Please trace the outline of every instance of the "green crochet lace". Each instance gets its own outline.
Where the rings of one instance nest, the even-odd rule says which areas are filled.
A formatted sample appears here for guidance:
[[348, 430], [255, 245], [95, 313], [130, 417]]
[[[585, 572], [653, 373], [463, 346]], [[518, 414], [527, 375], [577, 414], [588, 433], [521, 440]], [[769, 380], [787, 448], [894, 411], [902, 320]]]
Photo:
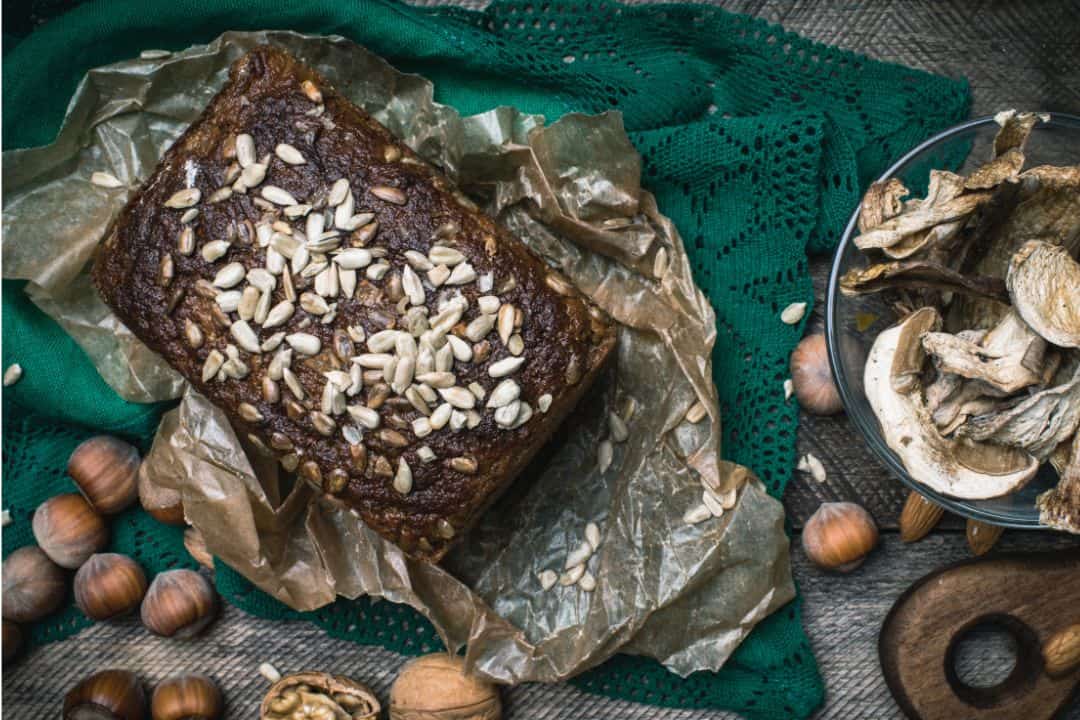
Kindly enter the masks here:
[[[779, 311], [791, 302], [813, 300], [806, 253], [829, 251], [865, 185], [906, 149], [967, 114], [967, 84], [876, 61], [807, 41], [766, 23], [701, 5], [625, 6], [606, 1], [499, 0], [483, 11], [412, 7], [385, 0], [317, 0], [301, 3], [254, 0], [145, 2], [141, 0], [102, 0], [81, 6], [5, 47], [3, 141], [5, 149], [48, 143], [53, 138], [72, 92], [86, 69], [133, 56], [146, 47], [180, 48], [208, 41], [222, 31], [273, 28], [345, 35], [399, 66], [434, 80], [438, 99], [469, 115], [503, 103], [554, 119], [567, 112], [619, 109], [644, 162], [644, 181], [687, 240], [698, 282], [715, 304], [719, 334], [713, 365], [722, 403], [726, 457], [751, 467], [779, 497], [794, 466], [797, 407], [783, 398], [787, 359], [803, 328], [778, 322]], [[121, 434], [146, 447], [163, 407], [127, 404], [112, 394], [71, 339], [27, 301], [17, 283], [3, 283], [3, 365], [19, 361], [26, 371], [22, 381], [4, 392], [3, 503], [14, 519], [3, 531], [4, 554], [33, 541], [29, 523], [35, 506], [50, 494], [73, 489], [63, 467], [76, 443], [100, 431]], [[822, 685], [799, 619], [798, 599], [759, 625], [721, 671], [678, 678], [650, 659], [621, 655], [573, 681], [587, 691], [658, 705], [736, 710], [750, 718], [804, 718], [822, 700]], [[218, 569], [216, 582], [224, 598], [256, 616], [314, 621], [332, 635], [415, 655], [440, 647], [428, 622], [407, 606], [343, 600], [314, 613], [295, 613], [263, 594], [227, 568]], [[113, 548], [133, 555], [151, 572], [191, 564], [177, 532], [132, 509], [113, 522]], [[71, 607], [32, 628], [32, 640], [40, 643], [68, 636], [89, 623]]]

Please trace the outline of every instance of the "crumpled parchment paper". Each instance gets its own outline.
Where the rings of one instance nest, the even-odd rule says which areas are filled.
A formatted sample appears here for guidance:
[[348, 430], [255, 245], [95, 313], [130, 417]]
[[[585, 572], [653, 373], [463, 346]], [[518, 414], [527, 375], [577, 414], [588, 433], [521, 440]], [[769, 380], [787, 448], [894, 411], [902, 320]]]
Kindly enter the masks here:
[[[186, 520], [202, 531], [210, 551], [271, 595], [301, 611], [364, 594], [409, 604], [429, 618], [452, 650], [467, 644], [467, 662], [497, 682], [560, 681], [622, 651], [651, 655], [679, 674], [719, 668], [757, 622], [794, 596], [781, 506], [748, 470], [719, 459], [720, 419], [710, 360], [716, 321], [707, 300], [695, 286], [681, 238], [640, 185], [640, 161], [616, 113], [566, 116], [553, 123], [503, 107], [467, 119], [433, 101], [432, 85], [421, 78], [401, 73], [343, 37], [315, 37], [286, 32], [231, 33], [165, 59], [128, 61], [90, 71], [73, 97], [61, 134], [51, 146], [4, 153], [3, 276], [27, 279], [33, 301], [69, 331], [120, 395], [141, 402], [184, 396], [179, 406], [165, 416], [145, 465], [153, 479], [182, 491]], [[616, 360], [551, 443], [441, 567], [417, 562], [367, 528], [354, 512], [285, 476], [271, 457], [236, 437], [225, 416], [124, 328], [94, 293], [85, 267], [112, 216], [152, 171], [161, 153], [196, 117], [225, 80], [229, 64], [257, 44], [277, 43], [316, 68], [427, 159], [442, 167], [493, 214], [621, 323]], [[598, 580], [595, 593], [558, 585], [543, 592], [536, 575], [547, 568], [561, 573], [568, 552], [582, 542], [587, 522], [598, 523], [604, 540], [588, 566]], [[738, 502], [719, 517], [688, 525], [682, 515], [702, 501], [703, 487], [738, 491]], [[613, 410], [628, 418], [629, 439], [616, 445], [612, 467], [600, 473], [596, 453]], [[126, 185], [108, 190], [89, 183], [93, 171], [109, 171]], [[700, 401], [708, 413], [698, 424], [685, 420], [687, 410]]]

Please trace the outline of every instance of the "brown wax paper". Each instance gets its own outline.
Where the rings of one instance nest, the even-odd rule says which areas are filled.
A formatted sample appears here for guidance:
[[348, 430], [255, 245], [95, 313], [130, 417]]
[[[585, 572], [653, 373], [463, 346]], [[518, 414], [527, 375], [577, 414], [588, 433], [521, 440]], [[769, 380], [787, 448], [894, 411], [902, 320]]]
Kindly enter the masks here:
[[[156, 60], [133, 60], [90, 71], [75, 94], [59, 137], [51, 146], [4, 153], [3, 276], [27, 279], [32, 299], [71, 333], [120, 395], [140, 402], [184, 396], [179, 406], [165, 416], [143, 468], [154, 480], [181, 491], [187, 520], [202, 531], [210, 551], [267, 592], [299, 611], [364, 594], [409, 604], [429, 618], [451, 650], [467, 644], [467, 662], [497, 682], [560, 681], [623, 651], [653, 656], [680, 674], [719, 668], [757, 622], [794, 596], [781, 506], [748, 470], [720, 459], [720, 420], [710, 361], [716, 322], [705, 296], [695, 287], [680, 236], [640, 184], [640, 161], [616, 114], [566, 116], [554, 123], [504, 107], [466, 119], [434, 101], [430, 82], [400, 73], [377, 57], [341, 37], [316, 37], [287, 32], [225, 33], [212, 43]], [[92, 292], [86, 266], [110, 219], [226, 79], [229, 64], [264, 41], [280, 45], [316, 68], [423, 156], [446, 170], [474, 198], [621, 323], [617, 358], [550, 445], [440, 567], [415, 561], [373, 532], [349, 509], [285, 475], [263, 451], [237, 439], [225, 416], [127, 331]], [[543, 569], [562, 573], [568, 552], [581, 543], [589, 521], [601, 527], [602, 544], [587, 566], [597, 579], [595, 592], [558, 584], [544, 592], [537, 577]], [[612, 411], [626, 419], [630, 437], [616, 444], [610, 468], [599, 467], [597, 449], [609, 436]], [[704, 491], [720, 497], [736, 490], [734, 506], [694, 524], [683, 516], [701, 505]], [[93, 171], [110, 172], [125, 185], [103, 189], [88, 182]], [[707, 412], [697, 424], [685, 417], [696, 402]]]

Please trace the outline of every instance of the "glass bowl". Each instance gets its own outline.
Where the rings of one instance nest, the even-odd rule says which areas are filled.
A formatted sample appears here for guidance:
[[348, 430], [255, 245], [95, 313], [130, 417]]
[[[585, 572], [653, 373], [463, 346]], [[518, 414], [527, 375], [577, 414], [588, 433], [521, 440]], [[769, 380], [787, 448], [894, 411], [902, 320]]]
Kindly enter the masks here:
[[[963, 500], [942, 495], [919, 483], [908, 474], [899, 458], [886, 444], [877, 419], [869, 405], [864, 392], [863, 373], [868, 352], [878, 333], [895, 323], [898, 318], [878, 295], [846, 296], [839, 291], [839, 278], [851, 269], [868, 265], [867, 256], [853, 245], [858, 213], [856, 208], [846, 228], [834, 258], [827, 293], [826, 334], [829, 357], [834, 377], [847, 415], [876, 455], [895, 476], [908, 486], [949, 510], [964, 517], [1008, 527], [1032, 529], [1045, 527], [1039, 521], [1036, 497], [1057, 483], [1057, 473], [1046, 463], [1031, 482], [1017, 493], [985, 500]], [[950, 169], [965, 175], [988, 159], [998, 126], [991, 116], [966, 122], [945, 131], [914, 148], [891, 167], [879, 180], [897, 177], [918, 197], [923, 196], [931, 169]], [[1025, 169], [1041, 164], [1064, 165], [1080, 164], [1080, 117], [1051, 113], [1049, 121], [1035, 126], [1027, 144]], [[876, 317], [870, 327], [861, 332], [857, 328], [857, 315]]]

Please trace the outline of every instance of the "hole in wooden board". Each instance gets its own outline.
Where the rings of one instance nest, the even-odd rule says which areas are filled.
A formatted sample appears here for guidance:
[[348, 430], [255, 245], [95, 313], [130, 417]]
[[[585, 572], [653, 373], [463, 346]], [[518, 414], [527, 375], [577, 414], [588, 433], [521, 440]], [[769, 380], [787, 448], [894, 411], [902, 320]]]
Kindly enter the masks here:
[[988, 708], [1027, 692], [1033, 685], [1042, 667], [1042, 659], [1037, 635], [1031, 628], [1012, 616], [1001, 614], [980, 617], [959, 631], [951, 641], [945, 657], [945, 671], [949, 684], [960, 699], [977, 708]]

